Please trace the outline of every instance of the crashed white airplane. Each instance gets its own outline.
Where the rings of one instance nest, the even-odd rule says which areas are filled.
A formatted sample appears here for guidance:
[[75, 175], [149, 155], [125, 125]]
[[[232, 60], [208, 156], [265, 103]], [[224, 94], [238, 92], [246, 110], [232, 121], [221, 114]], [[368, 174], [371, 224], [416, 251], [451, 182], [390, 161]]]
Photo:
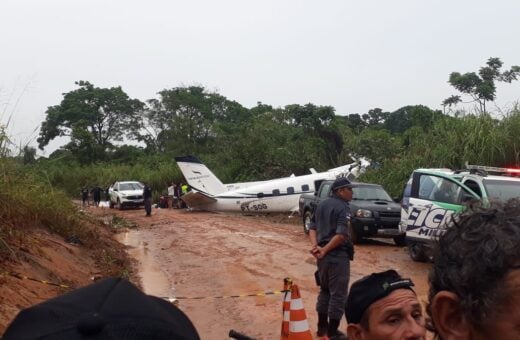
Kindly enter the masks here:
[[361, 159], [353, 163], [318, 173], [314, 169], [310, 169], [311, 174], [299, 176], [294, 176], [258, 182], [223, 184], [196, 156], [183, 156], [174, 158], [191, 188], [189, 192], [180, 197], [191, 209], [214, 211], [236, 211], [260, 213], [279, 212], [293, 212], [298, 210], [299, 196], [304, 193], [311, 193], [315, 191], [323, 180], [335, 179], [341, 176], [352, 178], [359, 176], [370, 164], [366, 159]]

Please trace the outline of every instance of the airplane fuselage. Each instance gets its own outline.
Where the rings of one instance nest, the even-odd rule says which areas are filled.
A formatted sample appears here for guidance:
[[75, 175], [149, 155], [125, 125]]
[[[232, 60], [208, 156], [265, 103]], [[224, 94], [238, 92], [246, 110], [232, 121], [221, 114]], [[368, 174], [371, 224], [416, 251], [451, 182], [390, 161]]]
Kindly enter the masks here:
[[364, 167], [363, 162], [356, 162], [319, 173], [312, 169], [311, 174], [299, 176], [292, 175], [288, 177], [262, 181], [224, 184], [195, 156], [183, 156], [175, 158], [180, 169], [191, 188], [189, 192], [180, 197], [191, 208], [200, 210], [221, 211], [230, 211], [260, 213], [297, 211], [301, 194], [314, 192], [322, 180], [332, 180], [340, 176], [356, 176]]
[[[297, 211], [299, 198], [302, 193], [311, 193], [315, 191], [315, 182], [328, 179], [335, 179], [338, 174], [330, 172], [305, 175], [296, 177], [289, 177], [266, 181], [234, 190], [232, 190], [213, 196], [217, 201], [204, 204], [200, 206], [191, 206], [192, 208], [217, 211], [235, 211], [259, 213]], [[191, 190], [197, 190], [195, 187]]]

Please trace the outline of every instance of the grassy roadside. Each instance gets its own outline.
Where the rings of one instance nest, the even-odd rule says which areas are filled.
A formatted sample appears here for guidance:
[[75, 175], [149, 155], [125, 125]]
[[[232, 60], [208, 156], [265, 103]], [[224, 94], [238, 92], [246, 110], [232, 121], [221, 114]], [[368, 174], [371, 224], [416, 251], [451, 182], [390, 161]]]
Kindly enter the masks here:
[[77, 237], [87, 239], [89, 238], [89, 231], [85, 226], [80, 214], [68, 197], [61, 190], [55, 190], [52, 186], [24, 170], [22, 166], [7, 159], [0, 159], [0, 209], [0, 260], [16, 258], [16, 248], [24, 245], [27, 235], [35, 226], [44, 228], [65, 238]]
[[111, 221], [108, 225], [98, 218], [87, 214], [62, 191], [54, 188], [48, 183], [25, 171], [21, 165], [5, 159], [0, 159], [0, 223], [0, 263], [7, 262], [17, 262], [21, 260], [20, 255], [37, 244], [34, 236], [37, 230], [42, 230], [60, 236], [65, 242], [81, 246], [98, 254], [96, 262], [103, 268], [105, 273], [114, 276], [125, 276], [130, 269], [124, 255], [119, 253], [119, 247], [112, 245], [110, 234], [116, 230], [115, 226], [124, 225], [121, 221]]
[[[65, 193], [52, 187], [49, 183], [26, 172], [22, 166], [10, 160], [0, 158], [0, 336], [4, 331], [10, 321], [22, 309], [77, 288], [90, 284], [94, 280], [109, 277], [126, 277], [138, 284], [133, 271], [134, 265], [127, 255], [125, 247], [114, 239], [113, 235], [118, 229], [132, 227], [117, 219], [107, 222], [80, 209]], [[49, 285], [43, 282], [53, 282], [64, 286]]]

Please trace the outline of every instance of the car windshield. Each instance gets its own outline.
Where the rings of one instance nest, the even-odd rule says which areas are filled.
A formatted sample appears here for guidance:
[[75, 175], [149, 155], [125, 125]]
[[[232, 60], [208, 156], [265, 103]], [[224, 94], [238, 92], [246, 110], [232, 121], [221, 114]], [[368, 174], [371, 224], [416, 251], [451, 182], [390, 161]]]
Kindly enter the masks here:
[[512, 198], [520, 198], [520, 181], [502, 180], [489, 179], [485, 179], [483, 182], [484, 185], [489, 198], [493, 200], [498, 200], [504, 202]]
[[122, 191], [127, 190], [141, 190], [143, 189], [143, 185], [141, 183], [137, 182], [132, 182], [128, 183], [120, 183], [119, 189]]
[[389, 201], [393, 201], [389, 195], [382, 187], [374, 186], [359, 186], [357, 187], [353, 187], [353, 200], [372, 200]]

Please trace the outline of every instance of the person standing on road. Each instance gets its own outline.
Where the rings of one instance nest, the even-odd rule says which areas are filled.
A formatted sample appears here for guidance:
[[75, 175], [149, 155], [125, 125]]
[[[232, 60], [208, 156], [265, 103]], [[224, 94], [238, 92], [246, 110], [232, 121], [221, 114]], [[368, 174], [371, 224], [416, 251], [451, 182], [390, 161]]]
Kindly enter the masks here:
[[[187, 194], [188, 190], [188, 185], [185, 183], [181, 183], [181, 195], [183, 195]], [[181, 207], [182, 208], [188, 208], [186, 203], [183, 201], [182, 200]]]
[[83, 187], [81, 192], [82, 196], [82, 206], [84, 207], [88, 205], [89, 203], [88, 197], [89, 195], [89, 191], [87, 187]]
[[146, 212], [146, 216], [151, 216], [152, 200], [152, 190], [150, 186], [146, 183], [145, 182], [143, 190], [144, 206]]
[[102, 189], [98, 186], [96, 186], [92, 188], [93, 199], [94, 203], [95, 206], [98, 207], [101, 200], [101, 193]]
[[169, 184], [168, 189], [168, 208], [174, 209], [173, 208], [174, 198], [175, 194], [174, 191], [175, 187], [173, 182]]
[[330, 340], [336, 339], [346, 339], [346, 335], [338, 330], [339, 325], [345, 309], [347, 299], [350, 274], [350, 262], [353, 258], [354, 248], [349, 236], [348, 225], [350, 221], [350, 210], [347, 203], [352, 199], [352, 183], [346, 178], [342, 177], [334, 181], [332, 185], [332, 196], [319, 204], [312, 216], [309, 233], [311, 245], [311, 252], [317, 259], [317, 267], [316, 280], [320, 287], [316, 308], [318, 315], [318, 336], [328, 336]]
[[176, 183], [178, 184], [174, 184], [174, 192], [176, 203], [175, 201], [176, 208], [179, 208], [179, 210], [182, 206], [180, 198], [182, 194], [181, 185], [183, 183]]

